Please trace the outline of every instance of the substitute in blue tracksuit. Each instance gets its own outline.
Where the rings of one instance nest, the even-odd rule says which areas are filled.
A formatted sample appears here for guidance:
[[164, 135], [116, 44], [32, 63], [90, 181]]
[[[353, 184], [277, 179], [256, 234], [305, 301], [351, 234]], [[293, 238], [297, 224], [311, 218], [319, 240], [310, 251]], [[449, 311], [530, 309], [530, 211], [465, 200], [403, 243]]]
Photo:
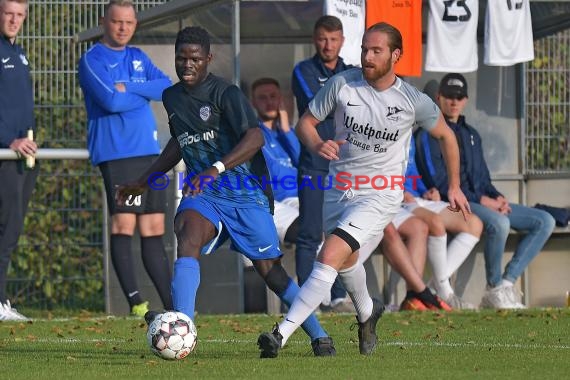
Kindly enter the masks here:
[[111, 258], [121, 286], [133, 314], [142, 317], [149, 307], [139, 291], [131, 255], [131, 241], [137, 224], [140, 232], [143, 263], [159, 294], [166, 310], [172, 308], [170, 289], [170, 265], [163, 246], [164, 222], [166, 199], [164, 190], [150, 190], [141, 195], [128, 200], [125, 206], [116, 206], [114, 197], [115, 187], [130, 180], [154, 161], [160, 152], [156, 123], [150, 105], [151, 100], [161, 100], [163, 90], [171, 85], [171, 81], [150, 59], [142, 50], [127, 45], [134, 33], [136, 26], [135, 8], [132, 2], [111, 0], [106, 6], [103, 23], [104, 33], [102, 40], [82, 55], [79, 65], [79, 81], [84, 95], [88, 121], [88, 148], [92, 163], [100, 168], [104, 180], [109, 210], [112, 216], [111, 249]]
[[[302, 145], [298, 169], [298, 180], [299, 186], [298, 193], [300, 205], [299, 210], [299, 231], [296, 248], [296, 269], [299, 285], [304, 283], [312, 271], [318, 248], [323, 238], [323, 222], [322, 215], [324, 182], [328, 172], [329, 162]], [[313, 42], [317, 52], [313, 57], [298, 63], [293, 70], [292, 79], [292, 89], [296, 100], [299, 117], [307, 110], [310, 101], [329, 78], [336, 74], [352, 67], [346, 64], [339, 55], [344, 40], [342, 22], [335, 16], [322, 16], [315, 24], [313, 34]], [[318, 132], [321, 138], [326, 141], [334, 138], [335, 131], [332, 114], [318, 126]], [[331, 306], [341, 305], [346, 296], [346, 292], [337, 278], [331, 290]], [[306, 181], [310, 181], [314, 185], [308, 186]]]
[[[16, 38], [27, 15], [28, 4], [24, 2], [0, 1], [0, 149], [11, 149], [21, 155], [34, 154], [37, 148], [36, 142], [27, 139], [27, 129], [35, 129], [33, 90], [29, 62], [22, 48], [16, 42]], [[38, 174], [38, 165], [32, 170], [25, 170], [23, 160], [0, 160], [0, 177], [2, 181], [0, 188], [0, 320], [21, 320], [26, 318], [11, 307], [6, 293], [7, 273], [11, 254], [15, 249], [24, 224], [24, 220], [28, 205]]]

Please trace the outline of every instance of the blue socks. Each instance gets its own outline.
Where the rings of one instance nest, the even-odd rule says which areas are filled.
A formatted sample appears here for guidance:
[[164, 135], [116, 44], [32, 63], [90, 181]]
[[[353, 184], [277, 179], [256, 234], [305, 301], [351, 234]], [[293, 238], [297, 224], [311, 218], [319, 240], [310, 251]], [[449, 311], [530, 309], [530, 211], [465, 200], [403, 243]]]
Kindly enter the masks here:
[[[311, 313], [307, 319], [301, 324], [301, 326], [305, 332], [309, 335], [312, 341], [316, 339], [329, 336], [324, 330], [318, 321], [314, 313]], [[293, 280], [289, 279], [288, 285], [283, 294], [277, 296], [282, 300], [289, 308], [300, 290], [299, 286], [293, 281]]]
[[200, 283], [200, 267], [199, 262], [197, 259], [190, 257], [181, 257], [176, 260], [174, 266], [174, 273], [172, 281], [172, 298], [174, 310], [184, 313], [190, 318], [194, 320], [196, 294]]

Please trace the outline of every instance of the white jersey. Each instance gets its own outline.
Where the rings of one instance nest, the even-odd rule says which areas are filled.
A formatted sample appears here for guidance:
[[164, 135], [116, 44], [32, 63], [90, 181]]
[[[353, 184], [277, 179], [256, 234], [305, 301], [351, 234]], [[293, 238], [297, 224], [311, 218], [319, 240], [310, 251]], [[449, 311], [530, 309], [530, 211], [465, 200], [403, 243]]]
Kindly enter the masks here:
[[[347, 142], [340, 146], [339, 159], [330, 163], [329, 174], [336, 189], [346, 187], [348, 180], [355, 184], [356, 176], [362, 176], [370, 181], [352, 190], [380, 189], [383, 179], [378, 177], [375, 183], [371, 180], [376, 176], [385, 176], [389, 182], [405, 174], [408, 160], [409, 144], [415, 123], [429, 131], [435, 126], [439, 116], [439, 108], [427, 95], [398, 78], [390, 88], [379, 91], [370, 86], [363, 77], [361, 68], [355, 68], [340, 73], [328, 80], [309, 105], [310, 112], [319, 120], [323, 120], [334, 110], [335, 140], [343, 140]], [[395, 189], [388, 184], [387, 191], [392, 190], [400, 191], [399, 186]]]
[[485, 24], [485, 44], [484, 63], [488, 65], [507, 66], [522, 62], [530, 61], [534, 59], [534, 54], [532, 24], [529, 0], [513, 0], [509, 1], [489, 1], [487, 5]]
[[[477, 0], [465, 0], [461, 1], [451, 0], [447, 1], [441, 0], [430, 0], [430, 13], [428, 19], [427, 48], [425, 70], [439, 72], [469, 72], [476, 71], [478, 67], [478, 59], [477, 30], [479, 6]], [[493, 0], [492, 2], [500, 2], [497, 0]]]
[[341, 20], [343, 27], [343, 33], [345, 40], [339, 54], [343, 59], [345, 63], [357, 66], [361, 66], [361, 59], [360, 61], [362, 39], [365, 29], [366, 5], [364, 0], [341, 1], [333, 0], [325, 0], [324, 5], [324, 14], [335, 16]]

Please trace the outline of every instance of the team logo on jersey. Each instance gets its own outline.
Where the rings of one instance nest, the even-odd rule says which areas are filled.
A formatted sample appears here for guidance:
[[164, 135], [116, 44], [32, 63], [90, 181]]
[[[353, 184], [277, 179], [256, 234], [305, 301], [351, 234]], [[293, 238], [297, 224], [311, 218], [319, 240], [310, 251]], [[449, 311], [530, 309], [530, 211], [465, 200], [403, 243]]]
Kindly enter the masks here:
[[200, 109], [200, 117], [203, 121], [207, 121], [210, 118], [211, 114], [211, 110], [210, 106], [202, 106]]
[[138, 60], [134, 60], [132, 61], [133, 67], [133, 69], [138, 72], [142, 72], [144, 70], [142, 65], [142, 61]]
[[399, 121], [401, 117], [396, 115], [404, 110], [394, 106], [389, 106], [388, 109], [386, 116], [387, 119], [393, 121]]
[[29, 63], [27, 59], [24, 54], [20, 54], [20, 58], [22, 63], [27, 66]]

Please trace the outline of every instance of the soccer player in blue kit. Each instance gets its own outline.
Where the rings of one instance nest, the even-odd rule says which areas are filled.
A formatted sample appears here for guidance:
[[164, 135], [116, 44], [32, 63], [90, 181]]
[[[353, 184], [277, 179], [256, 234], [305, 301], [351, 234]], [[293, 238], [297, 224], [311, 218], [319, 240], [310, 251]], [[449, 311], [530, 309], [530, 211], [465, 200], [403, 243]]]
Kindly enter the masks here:
[[[268, 173], [261, 149], [264, 143], [264, 138], [251, 105], [240, 89], [208, 71], [208, 66], [213, 57], [210, 51], [210, 36], [202, 27], [187, 27], [178, 33], [175, 45], [175, 70], [180, 81], [164, 91], [162, 100], [169, 119], [171, 138], [160, 156], [142, 175], [137, 181], [119, 186], [116, 193], [116, 202], [121, 205], [130, 197], [142, 193], [148, 186], [149, 179], [158, 173], [167, 173], [182, 157], [187, 167], [186, 187], [174, 221], [178, 245], [172, 287], [174, 309], [194, 318], [196, 292], [200, 282], [199, 255], [211, 253], [229, 238], [233, 248], [249, 258], [270, 289], [287, 305], [290, 305], [300, 289], [281, 266], [279, 241], [270, 210], [273, 199], [270, 186], [264, 186], [262, 178], [268, 178]], [[336, 353], [332, 340], [322, 328], [313, 314], [302, 326], [310, 337], [315, 356], [330, 356]], [[145, 318], [149, 323], [157, 313], [150, 311]]]

